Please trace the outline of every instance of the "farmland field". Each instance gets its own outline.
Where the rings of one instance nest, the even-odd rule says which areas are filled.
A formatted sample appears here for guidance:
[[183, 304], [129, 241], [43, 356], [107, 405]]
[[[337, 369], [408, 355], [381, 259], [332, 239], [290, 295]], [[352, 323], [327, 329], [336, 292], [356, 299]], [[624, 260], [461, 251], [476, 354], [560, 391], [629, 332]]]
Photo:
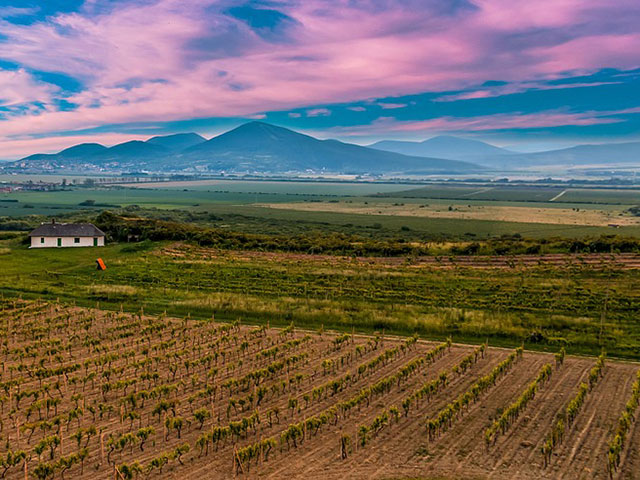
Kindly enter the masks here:
[[[389, 478], [456, 479], [460, 478], [633, 479], [640, 466], [640, 429], [634, 420], [640, 395], [640, 329], [637, 322], [640, 309], [640, 224], [630, 207], [639, 203], [624, 190], [537, 188], [391, 185], [334, 183], [213, 181], [149, 185], [145, 188], [73, 186], [65, 191], [3, 193], [0, 201], [0, 327], [3, 331], [0, 408], [0, 477], [15, 479], [113, 478], [122, 480], [150, 478]], [[94, 221], [110, 235], [106, 248], [27, 249], [25, 231], [53, 216], [64, 221]], [[104, 272], [94, 269], [98, 255], [108, 267]]]
[[460, 184], [446, 185], [436, 184], [418, 187], [414, 184], [368, 182], [203, 180], [199, 181], [144, 183], [139, 184], [91, 187], [74, 185], [61, 192], [18, 191], [0, 194], [0, 224], [7, 219], [22, 218], [37, 222], [36, 216], [95, 215], [104, 210], [116, 211], [134, 207], [141, 216], [150, 209], [155, 216], [170, 217], [174, 211], [193, 222], [195, 214], [209, 218], [208, 225], [248, 232], [289, 233], [313, 230], [371, 236], [371, 228], [377, 229], [374, 234], [415, 239], [459, 239], [463, 237], [489, 238], [504, 235], [520, 235], [533, 238], [559, 236], [575, 238], [611, 234], [640, 236], [639, 219], [629, 214], [629, 208], [640, 203], [639, 189], [583, 188], [579, 189], [550, 186], [540, 187]]
[[539, 205], [535, 206], [498, 206], [483, 204], [456, 205], [403, 203], [389, 203], [357, 202], [350, 200], [339, 202], [325, 202], [318, 201], [310, 203], [276, 203], [263, 205], [271, 208], [309, 212], [315, 211], [371, 215], [455, 219], [462, 221], [467, 220], [514, 222], [545, 224], [593, 226], [606, 226], [610, 224], [636, 226], [640, 226], [640, 217], [629, 215], [623, 215], [617, 210], [607, 210], [566, 208], [544, 208]]
[[[231, 321], [240, 316], [246, 322], [284, 326], [294, 320], [298, 326], [315, 329], [321, 325], [340, 330], [365, 332], [385, 328], [387, 332], [436, 338], [452, 335], [459, 341], [481, 342], [490, 337], [495, 345], [518, 346], [524, 341], [527, 348], [553, 350], [564, 344], [569, 352], [594, 355], [604, 346], [611, 355], [636, 359], [640, 358], [640, 330], [636, 324], [640, 303], [638, 254], [603, 255], [443, 256], [410, 258], [402, 257], [386, 258], [226, 250], [199, 247], [178, 241], [107, 246], [98, 252], [92, 249], [48, 249], [28, 250], [14, 240], [0, 241], [0, 292], [5, 296], [54, 299], [91, 307], [97, 302], [107, 309], [137, 311], [141, 306], [148, 312], [203, 318], [215, 317]], [[101, 272], [94, 269], [97, 254], [105, 261], [108, 270]]]
[[637, 203], [640, 199], [640, 191], [637, 187], [619, 188], [580, 188], [560, 186], [552, 186], [488, 185], [473, 186], [469, 185], [444, 186], [439, 185], [431, 185], [412, 189], [398, 189], [394, 192], [384, 193], [379, 196], [407, 198], [474, 200], [529, 202], [591, 203], [604, 204], [630, 204]]
[[[382, 330], [370, 335], [299, 330], [294, 324], [282, 329], [216, 321], [86, 309], [59, 304], [11, 299], [0, 302], [4, 332], [2, 385], [3, 467], [7, 479], [59, 477], [122, 478], [258, 478], [387, 478], [392, 477], [609, 478], [610, 459], [607, 454], [621, 414], [638, 378], [638, 364], [497, 348], [485, 345], [461, 345], [446, 339], [428, 343], [413, 337], [391, 337]], [[614, 478], [633, 478], [640, 467], [639, 429], [631, 427], [615, 464]], [[549, 459], [541, 452], [558, 414], [563, 413], [568, 424]], [[520, 399], [519, 408], [506, 424], [500, 423], [502, 412]], [[573, 397], [584, 389], [584, 399], [576, 411], [570, 405]], [[523, 403], [520, 397], [532, 387], [538, 393]], [[490, 430], [496, 421], [503, 428]]]

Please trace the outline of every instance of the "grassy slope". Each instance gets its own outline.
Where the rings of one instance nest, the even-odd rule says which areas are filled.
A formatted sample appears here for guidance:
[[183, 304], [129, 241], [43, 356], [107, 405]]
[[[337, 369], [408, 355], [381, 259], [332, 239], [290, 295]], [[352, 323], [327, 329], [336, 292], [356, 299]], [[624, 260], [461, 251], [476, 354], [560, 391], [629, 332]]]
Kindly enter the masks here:
[[[640, 279], [639, 271], [596, 271], [577, 268], [536, 268], [491, 272], [473, 269], [434, 270], [406, 265], [377, 265], [340, 258], [304, 259], [280, 255], [261, 257], [227, 252], [212, 256], [189, 250], [170, 255], [158, 254], [161, 245], [151, 245], [151, 249], [129, 252], [123, 246], [114, 245], [101, 249], [28, 250], [12, 241], [0, 242], [0, 292], [6, 295], [55, 298], [80, 304], [106, 307], [159, 312], [165, 310], [172, 314], [229, 319], [242, 318], [248, 321], [284, 324], [294, 320], [298, 325], [313, 328], [323, 325], [327, 328], [370, 330], [383, 328], [400, 334], [416, 331], [432, 339], [452, 335], [457, 341], [481, 341], [489, 337], [493, 344], [516, 345], [536, 330], [549, 339], [539, 344], [527, 343], [527, 347], [557, 349], [564, 339], [568, 341], [572, 352], [593, 354], [599, 351], [602, 304], [608, 295], [607, 316], [603, 323], [602, 342], [611, 354], [639, 358], [640, 328], [637, 324], [637, 313], [640, 309], [640, 291], [634, 287]], [[107, 262], [107, 272], [95, 271], [95, 258], [99, 255]]]

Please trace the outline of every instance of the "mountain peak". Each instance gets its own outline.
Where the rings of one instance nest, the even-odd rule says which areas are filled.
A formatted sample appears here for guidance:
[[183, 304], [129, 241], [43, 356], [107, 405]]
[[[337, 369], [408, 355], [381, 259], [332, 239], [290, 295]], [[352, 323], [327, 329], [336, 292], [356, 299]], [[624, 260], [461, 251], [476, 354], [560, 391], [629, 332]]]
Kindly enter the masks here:
[[261, 121], [252, 121], [243, 124], [225, 133], [226, 134], [234, 132], [249, 133], [272, 133], [276, 132], [281, 133], [288, 133], [292, 134], [301, 135], [297, 132], [295, 132], [286, 128]]
[[379, 173], [389, 171], [428, 171], [432, 172], [477, 171], [479, 167], [471, 164], [440, 159], [411, 157], [332, 140], [322, 140], [282, 127], [259, 121], [251, 121], [184, 151], [179, 161], [188, 162], [192, 166], [202, 165], [210, 170], [239, 171], [281, 172], [322, 171], [352, 173]]
[[144, 143], [146, 143], [163, 147], [173, 151], [178, 151], [206, 142], [205, 138], [198, 134], [193, 132], [186, 133], [180, 133], [163, 136], [156, 136], [149, 139]]
[[62, 150], [57, 154], [62, 155], [92, 155], [100, 153], [107, 150], [107, 147], [97, 143], [82, 143]]
[[[145, 142], [137, 140], [121, 143], [110, 148], [93, 155], [77, 156], [61, 155], [41, 156], [30, 162], [34, 169], [39, 165], [60, 170], [76, 167], [127, 171], [144, 169], [155, 172], [237, 172], [270, 173], [329, 172], [352, 174], [372, 174], [395, 173], [430, 174], [481, 171], [481, 167], [470, 163], [433, 158], [413, 157], [332, 140], [322, 140], [279, 126], [260, 121], [251, 121], [206, 141], [198, 135], [191, 133], [154, 137]], [[176, 145], [186, 141], [199, 142], [180, 150]]]
[[253, 144], [255, 151], [265, 149], [270, 145], [276, 143], [286, 143], [295, 144], [297, 140], [302, 138], [318, 142], [321, 141], [312, 137], [278, 126], [264, 122], [258, 121], [250, 121], [205, 142], [186, 149], [187, 152], [192, 151], [204, 151], [210, 148], [211, 145], [221, 146], [223, 145], [234, 148], [244, 145]]

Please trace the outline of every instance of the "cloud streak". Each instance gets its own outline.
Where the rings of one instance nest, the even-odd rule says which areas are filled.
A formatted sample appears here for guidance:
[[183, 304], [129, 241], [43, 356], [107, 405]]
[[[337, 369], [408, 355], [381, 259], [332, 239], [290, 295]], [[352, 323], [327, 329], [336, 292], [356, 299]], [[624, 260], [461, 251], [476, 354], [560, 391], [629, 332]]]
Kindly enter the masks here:
[[447, 132], [451, 133], [460, 132], [473, 132], [545, 128], [563, 126], [582, 126], [601, 125], [619, 123], [625, 121], [617, 116], [640, 113], [640, 107], [616, 111], [572, 113], [557, 111], [547, 111], [530, 114], [523, 113], [484, 115], [469, 117], [451, 117], [447, 116], [425, 120], [413, 121], [400, 121], [392, 117], [381, 117], [370, 124], [351, 127], [341, 127], [330, 129], [331, 133], [343, 136], [355, 136], [399, 132]]

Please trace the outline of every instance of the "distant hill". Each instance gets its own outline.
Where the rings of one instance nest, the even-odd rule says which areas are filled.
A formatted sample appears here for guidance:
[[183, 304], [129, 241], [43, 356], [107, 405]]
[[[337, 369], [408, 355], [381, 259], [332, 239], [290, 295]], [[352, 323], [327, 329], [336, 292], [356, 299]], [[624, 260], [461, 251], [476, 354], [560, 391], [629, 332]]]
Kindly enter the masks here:
[[79, 158], [90, 157], [101, 154], [107, 150], [107, 147], [96, 143], [83, 143], [67, 148], [56, 154], [36, 154], [26, 157], [21, 161], [30, 161], [34, 162], [38, 160], [49, 160], [57, 158], [58, 156], [65, 157], [70, 159], [75, 158]]
[[162, 146], [135, 140], [116, 145], [109, 148], [107, 151], [101, 153], [96, 157], [106, 160], [120, 162], [127, 159], [139, 159], [143, 161], [148, 161], [149, 158], [153, 156], [164, 156], [171, 151], [167, 148]]
[[55, 154], [32, 155], [12, 164], [17, 169], [24, 171], [63, 171], [71, 169], [82, 171], [120, 172], [135, 171], [210, 173], [229, 172], [252, 173], [280, 173], [323, 172], [353, 174], [367, 174], [397, 173], [401, 174], [472, 173], [483, 171], [483, 167], [466, 162], [436, 158], [410, 156], [364, 147], [335, 140], [321, 140], [284, 128], [261, 122], [250, 122], [209, 140], [195, 134], [182, 134], [151, 138], [145, 142], [136, 140], [123, 143], [107, 148], [97, 144], [92, 147], [79, 145]]
[[531, 153], [519, 153], [500, 148], [484, 142], [450, 136], [439, 136], [420, 142], [394, 141], [384, 140], [369, 146], [382, 150], [417, 156], [429, 156], [473, 162], [489, 168], [495, 168], [515, 170], [519, 168], [555, 166], [569, 167], [576, 166], [630, 164], [640, 165], [640, 142], [635, 142], [615, 144], [605, 144], [583, 145], [562, 149]]
[[173, 151], [180, 151], [207, 141], [205, 138], [196, 133], [181, 133], [167, 136], [157, 136], [145, 141], [147, 143], [163, 147]]
[[179, 164], [204, 167], [211, 170], [261, 171], [266, 172], [300, 172], [309, 170], [348, 173], [429, 172], [455, 172], [480, 171], [480, 167], [464, 162], [457, 162], [434, 158], [413, 157], [382, 151], [334, 140], [322, 140], [287, 129], [262, 122], [250, 122], [184, 151], [176, 160]]
[[517, 165], [523, 167], [558, 165], [568, 166], [593, 165], [611, 166], [621, 164], [629, 164], [640, 166], [640, 142], [630, 142], [626, 143], [619, 143], [580, 145], [564, 149], [531, 153], [513, 154], [494, 158], [490, 161], [484, 161], [481, 163], [495, 167], [500, 167]]
[[59, 154], [69, 156], [76, 157], [80, 157], [90, 155], [96, 155], [105, 152], [108, 148], [98, 143], [84, 143], [77, 145], [73, 146], [61, 151]]
[[481, 141], [451, 136], [443, 136], [434, 137], [421, 142], [401, 141], [384, 140], [370, 145], [371, 148], [415, 156], [424, 156], [448, 159], [471, 161], [485, 159], [489, 157], [514, 153], [509, 151]]

